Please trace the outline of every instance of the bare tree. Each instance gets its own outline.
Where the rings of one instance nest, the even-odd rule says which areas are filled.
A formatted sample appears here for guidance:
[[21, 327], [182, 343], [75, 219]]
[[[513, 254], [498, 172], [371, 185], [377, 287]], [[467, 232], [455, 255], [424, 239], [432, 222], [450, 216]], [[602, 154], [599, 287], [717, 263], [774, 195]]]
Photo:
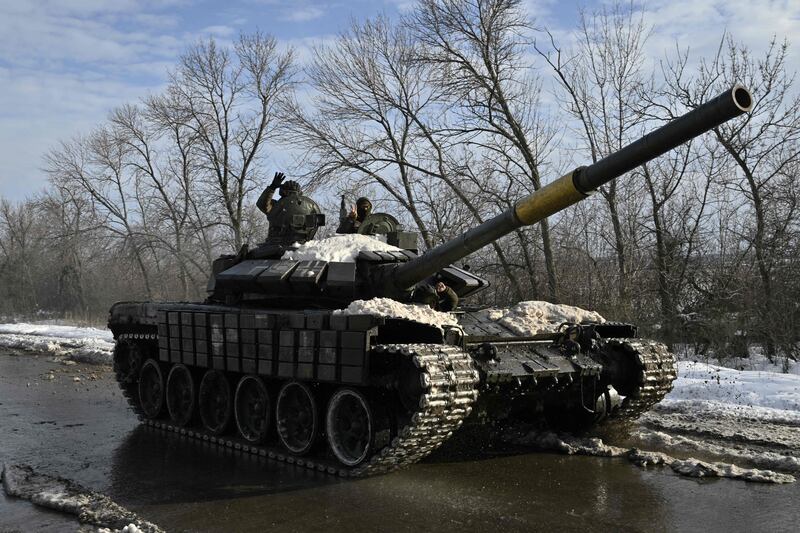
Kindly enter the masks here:
[[171, 118], [189, 129], [196, 140], [200, 161], [196, 170], [208, 187], [207, 191], [232, 234], [232, 245], [238, 249], [243, 243], [245, 210], [244, 199], [261, 179], [259, 165], [268, 138], [275, 133], [273, 129], [278, 103], [292, 90], [294, 76], [293, 57], [292, 50], [282, 51], [273, 37], [258, 33], [241, 36], [232, 50], [218, 46], [214, 40], [198, 43], [181, 56], [178, 68], [171, 74], [167, 94], [170, 104], [180, 110]]
[[[453, 131], [478, 150], [483, 150], [497, 161], [497, 168], [513, 169], [512, 175], [523, 189], [538, 190], [542, 185], [540, 172], [552, 135], [544, 130], [537, 114], [538, 82], [526, 60], [528, 23], [526, 15], [519, 0], [421, 0], [416, 10], [411, 13], [410, 22], [423, 47], [420, 58], [434, 67], [439, 76], [437, 81], [454, 105], [454, 111], [460, 115], [460, 123]], [[557, 281], [548, 220], [543, 220], [540, 227], [549, 299], [557, 300]], [[500, 160], [510, 163], [507, 168]]]
[[65, 189], [74, 194], [84, 194], [99, 217], [103, 219], [106, 230], [117, 236], [122, 249], [129, 251], [139, 270], [147, 297], [152, 297], [153, 293], [146, 258], [146, 237], [138, 230], [142, 214], [137, 211], [138, 206], [135, 197], [134, 177], [125, 172], [126, 151], [123, 145], [110, 128], [99, 128], [88, 137], [78, 137], [69, 142], [62, 142], [60, 147], [52, 150], [46, 157], [47, 171], [54, 185]]
[[735, 170], [724, 183], [748, 200], [752, 218], [752, 232], [745, 237], [752, 248], [760, 286], [760, 294], [758, 299], [760, 330], [770, 355], [775, 355], [776, 325], [780, 323], [775, 303], [775, 269], [782, 261], [782, 253], [786, 248], [792, 225], [796, 223], [798, 203], [795, 169], [800, 158], [800, 98], [793, 89], [794, 75], [786, 71], [787, 43], [773, 41], [762, 58], [755, 58], [748, 48], [727, 37], [721, 43], [717, 54], [710, 62], [702, 61], [694, 78], [687, 75], [688, 53], [684, 53], [666, 67], [671, 94], [689, 107], [697, 106], [702, 101], [736, 82], [741, 82], [751, 90], [754, 96], [754, 111], [741, 120], [724, 124], [713, 131], [716, 139], [735, 165]]
[[[647, 96], [652, 90], [652, 83], [644, 69], [644, 47], [649, 33], [642, 16], [631, 6], [615, 3], [609, 8], [603, 8], [593, 14], [582, 11], [574, 50], [567, 51], [560, 48], [551, 34], [547, 33], [550, 49], [535, 44], [536, 51], [552, 68], [564, 92], [561, 99], [564, 108], [578, 123], [576, 133], [586, 146], [593, 163], [622, 147], [640, 135], [649, 108]], [[631, 271], [628, 247], [631, 243], [631, 235], [626, 235], [623, 210], [625, 197], [631, 194], [630, 185], [626, 188], [624, 180], [615, 180], [599, 190], [608, 208], [613, 235], [613, 244], [618, 270], [618, 300], [622, 307], [630, 301], [629, 286]]]
[[33, 272], [36, 267], [37, 248], [40, 244], [41, 237], [36, 215], [29, 202], [14, 203], [0, 198], [0, 264], [4, 281], [4, 298], [11, 302], [10, 311], [34, 311], [38, 306], [39, 300]]

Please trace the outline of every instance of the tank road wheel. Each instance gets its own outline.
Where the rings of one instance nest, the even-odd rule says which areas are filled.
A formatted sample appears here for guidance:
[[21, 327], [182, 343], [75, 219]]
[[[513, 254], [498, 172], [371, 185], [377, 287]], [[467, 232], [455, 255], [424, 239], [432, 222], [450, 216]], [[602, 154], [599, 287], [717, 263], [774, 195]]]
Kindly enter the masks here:
[[372, 412], [368, 401], [364, 395], [358, 391], [350, 388], [341, 388], [335, 392], [329, 401], [326, 416], [326, 433], [331, 450], [337, 459], [346, 466], [355, 466], [363, 462], [369, 455], [373, 444], [374, 428]]
[[195, 387], [193, 378], [188, 368], [182, 364], [175, 364], [168, 374], [167, 383], [166, 401], [169, 414], [171, 419], [179, 426], [187, 426], [192, 420], [195, 410], [196, 405], [195, 398]]
[[257, 376], [248, 375], [241, 378], [237, 386], [235, 396], [235, 416], [237, 427], [241, 436], [250, 442], [259, 443], [265, 441], [269, 425], [271, 412], [269, 396], [263, 381]]
[[220, 435], [226, 431], [232, 418], [233, 396], [227, 377], [218, 370], [208, 370], [203, 377], [199, 388], [198, 401], [199, 411], [204, 427], [213, 434]]
[[295, 381], [284, 384], [279, 392], [276, 404], [276, 422], [279, 438], [286, 449], [295, 454], [301, 455], [310, 451], [313, 445], [318, 428], [318, 417], [316, 405], [311, 390], [304, 384]]
[[139, 376], [138, 390], [142, 411], [147, 418], [151, 419], [155, 419], [159, 417], [163, 409], [164, 403], [164, 387], [163, 376], [158, 362], [152, 359], [147, 359], [141, 368]]

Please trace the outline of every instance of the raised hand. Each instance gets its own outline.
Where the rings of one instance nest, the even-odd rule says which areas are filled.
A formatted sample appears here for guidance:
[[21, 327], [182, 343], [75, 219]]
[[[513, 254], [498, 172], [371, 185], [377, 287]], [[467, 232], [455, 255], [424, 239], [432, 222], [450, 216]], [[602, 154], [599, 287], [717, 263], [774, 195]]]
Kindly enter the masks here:
[[273, 178], [273, 180], [270, 186], [270, 187], [274, 189], [278, 189], [281, 185], [285, 179], [285, 174], [281, 172], [276, 172]]

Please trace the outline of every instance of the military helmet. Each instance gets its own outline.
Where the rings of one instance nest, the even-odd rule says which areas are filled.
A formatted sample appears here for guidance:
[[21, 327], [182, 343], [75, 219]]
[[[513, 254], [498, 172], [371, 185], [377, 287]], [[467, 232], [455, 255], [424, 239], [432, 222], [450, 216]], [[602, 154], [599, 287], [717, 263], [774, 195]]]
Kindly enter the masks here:
[[290, 180], [285, 182], [280, 186], [279, 191], [281, 196], [284, 196], [288, 194], [295, 193], [300, 194], [301, 190], [300, 184], [294, 180]]
[[[267, 243], [289, 245], [298, 242], [302, 243], [312, 239], [316, 233], [318, 227], [325, 225], [325, 217], [317, 203], [310, 198], [299, 193], [299, 188], [288, 191], [288, 197], [281, 187], [282, 198], [276, 201], [267, 216], [269, 223]], [[283, 185], [295, 183], [290, 181]]]
[[361, 197], [356, 200], [356, 206], [360, 206], [365, 205], [371, 207], [372, 207], [372, 203], [371, 202], [368, 198], [365, 197]]

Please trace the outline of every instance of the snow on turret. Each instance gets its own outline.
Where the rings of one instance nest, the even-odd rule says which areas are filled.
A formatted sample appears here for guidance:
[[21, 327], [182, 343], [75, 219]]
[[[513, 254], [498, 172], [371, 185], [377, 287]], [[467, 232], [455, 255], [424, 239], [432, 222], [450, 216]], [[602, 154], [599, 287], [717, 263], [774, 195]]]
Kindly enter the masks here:
[[318, 260], [332, 262], [354, 262], [361, 251], [402, 251], [397, 247], [389, 244], [373, 236], [357, 234], [347, 234], [345, 235], [337, 235], [323, 239], [309, 241], [301, 245], [297, 245], [296, 249], [285, 252], [281, 259], [304, 260]]
[[368, 314], [392, 318], [405, 319], [440, 327], [458, 325], [457, 319], [452, 314], [433, 310], [429, 306], [421, 304], [405, 304], [389, 298], [375, 298], [368, 300], [354, 300], [347, 308], [334, 311], [335, 314], [344, 314], [353, 315]]
[[523, 301], [510, 308], [488, 308], [475, 313], [482, 318], [497, 322], [510, 329], [518, 335], [527, 336], [543, 333], [555, 332], [563, 322], [580, 323], [586, 321], [605, 322], [604, 318], [596, 312], [569, 305], [557, 304], [541, 301]]

